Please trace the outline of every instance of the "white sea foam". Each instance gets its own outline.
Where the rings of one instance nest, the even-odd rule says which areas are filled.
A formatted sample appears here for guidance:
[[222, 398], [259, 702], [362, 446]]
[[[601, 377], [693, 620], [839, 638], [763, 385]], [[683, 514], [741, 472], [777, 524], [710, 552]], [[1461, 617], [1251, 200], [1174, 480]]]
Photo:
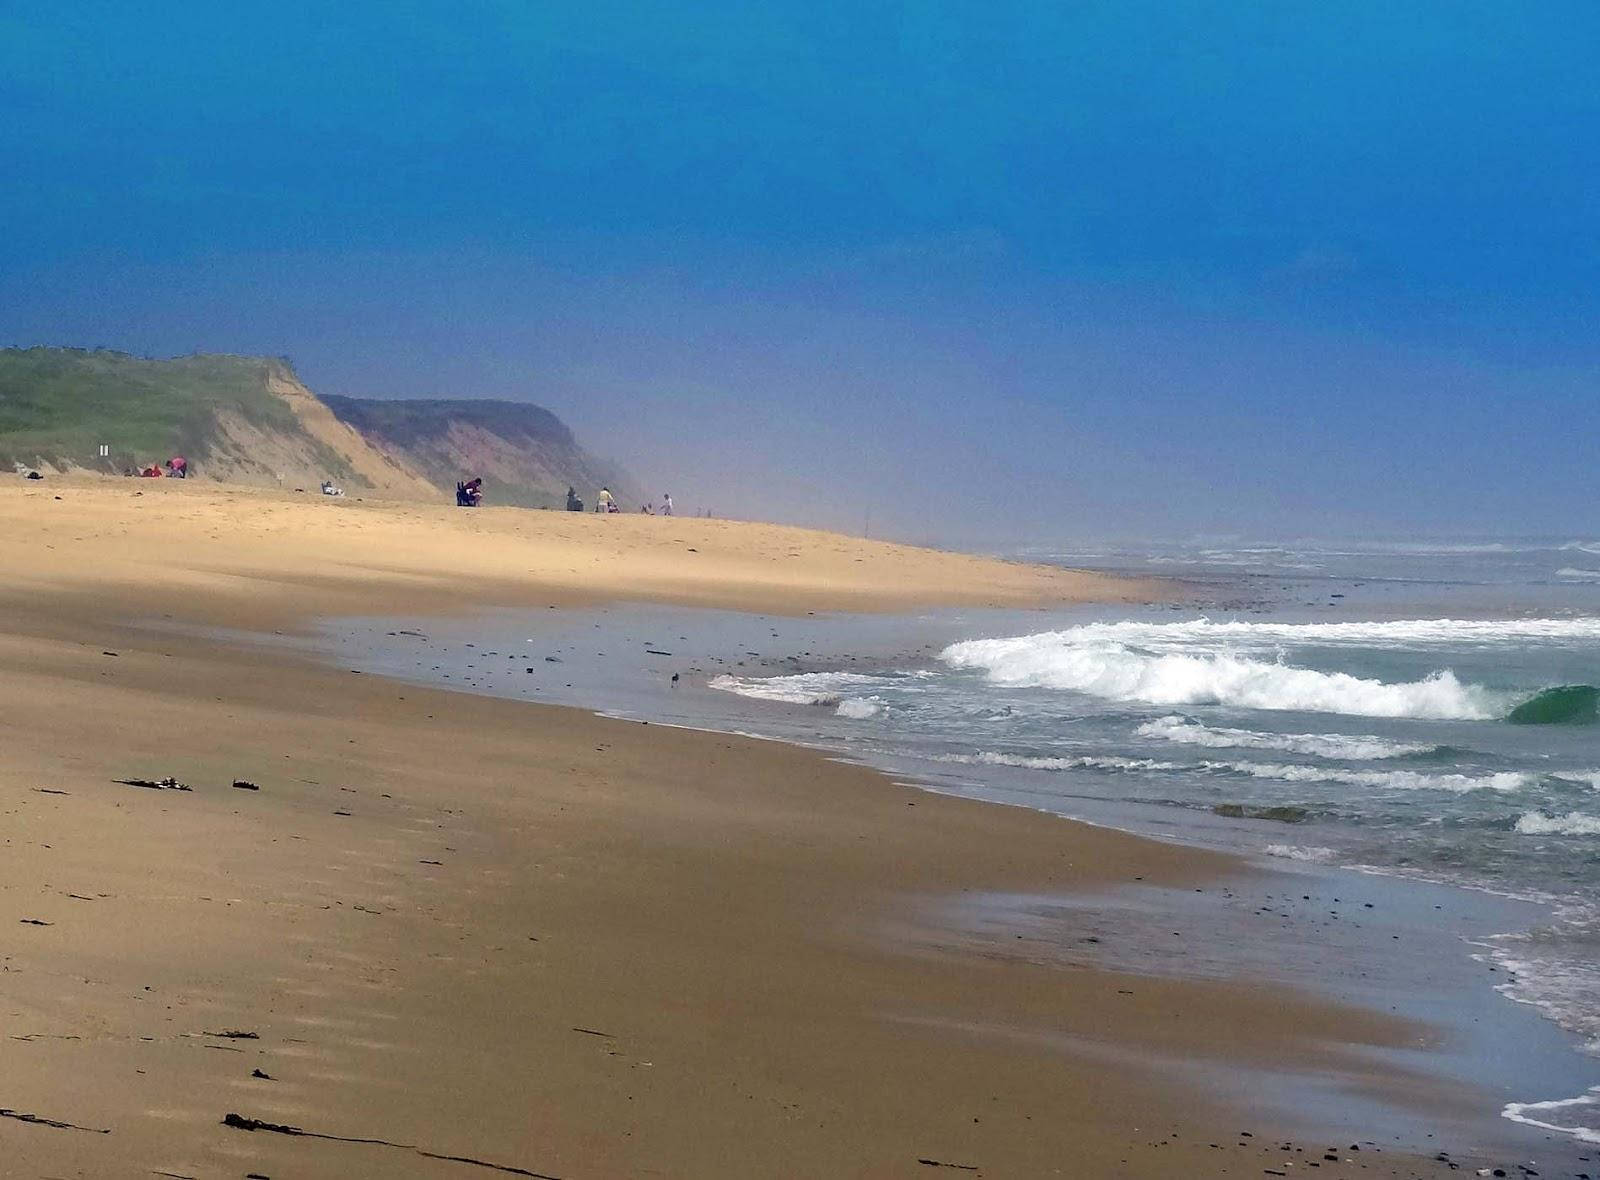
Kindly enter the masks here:
[[1217, 775], [1236, 775], [1283, 782], [1356, 785], [1382, 790], [1419, 791], [1440, 791], [1458, 794], [1482, 790], [1513, 792], [1534, 785], [1538, 776], [1519, 772], [1503, 772], [1485, 775], [1429, 774], [1406, 770], [1363, 770], [1265, 762], [1204, 760], [1195, 762], [1181, 762], [1107, 755], [1048, 757], [989, 752], [966, 755], [945, 755], [936, 760], [976, 765], [988, 765], [1052, 771], [1091, 770], [1138, 773], [1183, 772]]
[[1482, 790], [1512, 792], [1526, 788], [1537, 781], [1537, 775], [1519, 772], [1502, 772], [1484, 775], [1446, 774], [1429, 774], [1410, 771], [1345, 770], [1296, 765], [1239, 762], [1202, 764], [1210, 768], [1223, 769], [1259, 778], [1296, 782], [1310, 782], [1358, 785], [1384, 790], [1425, 790], [1461, 793]]
[[785, 703], [834, 707], [841, 705], [849, 691], [882, 685], [883, 678], [855, 673], [808, 673], [764, 678], [719, 675], [708, 682], [707, 687], [751, 698]]
[[1313, 863], [1326, 863], [1332, 861], [1337, 854], [1335, 849], [1319, 846], [1300, 846], [1274, 843], [1266, 845], [1264, 852], [1268, 855], [1278, 858]]
[[1574, 1098], [1541, 1102], [1509, 1103], [1503, 1108], [1502, 1116], [1512, 1121], [1571, 1136], [1582, 1142], [1600, 1144], [1600, 1120], [1592, 1109], [1600, 1106], [1600, 1087], [1595, 1087], [1583, 1095]]
[[1518, 833], [1533, 835], [1551, 835], [1584, 836], [1600, 835], [1600, 816], [1594, 816], [1572, 811], [1563, 816], [1550, 816], [1538, 811], [1529, 811], [1521, 816], [1514, 825]]
[[[1487, 957], [1508, 979], [1495, 989], [1513, 1001], [1535, 1007], [1557, 1024], [1583, 1038], [1582, 1052], [1600, 1056], [1600, 978], [1593, 969], [1597, 917], [1591, 907], [1558, 908], [1558, 915], [1570, 920], [1550, 932], [1528, 932], [1495, 936]], [[1584, 1142], [1600, 1144], [1600, 1085], [1575, 1098], [1507, 1104], [1501, 1114], [1510, 1120], [1565, 1134]]]
[[1329, 734], [1289, 734], [1267, 733], [1235, 728], [1207, 726], [1180, 716], [1167, 716], [1138, 726], [1137, 733], [1142, 736], [1158, 738], [1177, 743], [1213, 748], [1265, 749], [1318, 757], [1348, 760], [1377, 760], [1397, 758], [1427, 753], [1437, 748], [1433, 745], [1395, 742], [1373, 736]]
[[1109, 699], [1171, 706], [1217, 704], [1260, 709], [1312, 711], [1378, 717], [1479, 720], [1500, 716], [1514, 701], [1485, 687], [1461, 682], [1449, 668], [1412, 682], [1394, 683], [1295, 666], [1283, 660], [1284, 649], [1364, 647], [1384, 649], [1493, 648], [1506, 645], [1600, 643], [1600, 618], [1575, 619], [1435, 620], [1301, 624], [1196, 620], [1182, 623], [1113, 622], [1003, 639], [972, 640], [948, 646], [940, 656], [951, 667], [982, 671], [993, 684], [1074, 691]]
[[[1594, 969], [1600, 947], [1600, 914], [1588, 897], [1539, 898], [1554, 909], [1550, 925], [1496, 935], [1479, 944], [1485, 951], [1472, 957], [1497, 967], [1503, 980], [1495, 989], [1509, 999], [1538, 1009], [1549, 1019], [1581, 1038], [1584, 1053], [1600, 1056], [1600, 974]], [[1510, 1120], [1569, 1135], [1586, 1142], [1600, 1143], [1600, 1086], [1574, 1098], [1507, 1104], [1501, 1113]]]
[[1533, 896], [1529, 899], [1552, 908], [1551, 922], [1533, 928], [1495, 935], [1477, 944], [1484, 950], [1473, 958], [1495, 965], [1503, 977], [1495, 989], [1513, 1001], [1533, 1007], [1583, 1041], [1583, 1052], [1600, 1057], [1600, 974], [1594, 967], [1600, 960], [1600, 912], [1588, 896]]
[[876, 698], [870, 697], [862, 698], [848, 697], [840, 700], [836, 712], [838, 716], [851, 719], [865, 719], [873, 717], [882, 712], [884, 707], [882, 702]]
[[1556, 572], [1556, 577], [1568, 580], [1591, 581], [1600, 581], [1600, 570], [1575, 567], [1563, 567]]
[[990, 752], [981, 752], [974, 754], [948, 754], [931, 756], [934, 761], [973, 765], [985, 765], [1056, 771], [1091, 769], [1115, 771], [1181, 771], [1197, 768], [1195, 764], [1108, 755], [1091, 755], [1071, 757], [1049, 757]]
[[1508, 702], [1483, 687], [1462, 683], [1447, 669], [1419, 681], [1390, 684], [1371, 679], [1290, 666], [1243, 651], [1172, 650], [1172, 639], [1159, 639], [1169, 650], [1157, 650], [1134, 639], [1120, 640], [1103, 633], [1118, 624], [1009, 639], [968, 641], [950, 646], [940, 656], [953, 667], [982, 670], [992, 683], [1013, 687], [1034, 687], [1074, 691], [1107, 699], [1170, 706], [1218, 704], [1268, 710], [1292, 710], [1369, 716], [1444, 719], [1489, 719], [1501, 713]]
[[1432, 619], [1323, 623], [1285, 623], [1197, 620], [1169, 623], [1126, 621], [1091, 624], [1022, 638], [1068, 637], [1079, 642], [1102, 640], [1160, 650], [1177, 650], [1243, 644], [1272, 648], [1284, 645], [1331, 646], [1355, 645], [1388, 648], [1447, 645], [1495, 645], [1540, 642], [1600, 641], [1600, 618], [1543, 618], [1494, 620]]

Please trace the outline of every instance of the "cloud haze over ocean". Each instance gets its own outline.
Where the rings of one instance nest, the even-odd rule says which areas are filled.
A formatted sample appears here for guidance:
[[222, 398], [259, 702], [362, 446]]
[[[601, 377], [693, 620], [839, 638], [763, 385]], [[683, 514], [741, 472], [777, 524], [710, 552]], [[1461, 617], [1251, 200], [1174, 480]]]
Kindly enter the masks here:
[[0, 12], [0, 135], [10, 179], [0, 190], [0, 342], [101, 345], [160, 354], [200, 350], [287, 353], [317, 391], [363, 395], [500, 396], [540, 401], [685, 507], [843, 526], [932, 539], [1000, 541], [1184, 531], [1595, 532], [1600, 280], [1600, 88], [1592, 61], [1600, 11], [1591, 5], [962, 4], [579, 4], [76, 4]]

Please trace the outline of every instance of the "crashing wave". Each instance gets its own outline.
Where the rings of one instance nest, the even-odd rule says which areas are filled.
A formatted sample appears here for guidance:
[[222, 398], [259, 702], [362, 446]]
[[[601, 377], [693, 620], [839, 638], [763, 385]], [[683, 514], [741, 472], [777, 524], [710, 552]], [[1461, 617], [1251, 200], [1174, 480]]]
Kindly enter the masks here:
[[1600, 618], [1537, 618], [1497, 620], [1430, 619], [1327, 623], [1280, 623], [1199, 619], [1169, 623], [1126, 621], [1090, 624], [1022, 639], [1069, 637], [1082, 642], [1102, 640], [1159, 650], [1192, 649], [1197, 646], [1250, 645], [1269, 650], [1284, 645], [1321, 646], [1368, 646], [1394, 649], [1441, 645], [1462, 646], [1520, 644], [1542, 642], [1600, 641]]
[[1571, 619], [1438, 620], [1332, 623], [1287, 623], [1187, 621], [1179, 623], [1113, 622], [1008, 638], [963, 641], [946, 648], [940, 656], [951, 668], [979, 670], [995, 685], [1075, 691], [1106, 699], [1169, 706], [1208, 705], [1436, 720], [1486, 720], [1502, 715], [1513, 702], [1503, 694], [1461, 681], [1447, 668], [1416, 681], [1396, 683], [1290, 665], [1281, 659], [1284, 648], [1339, 648], [1353, 646], [1391, 650], [1429, 650], [1440, 647], [1488, 649], [1506, 645], [1600, 643], [1600, 618]]
[[990, 682], [1011, 687], [1032, 687], [1074, 691], [1107, 699], [1167, 706], [1222, 705], [1268, 710], [1289, 710], [1397, 718], [1484, 720], [1500, 715], [1504, 702], [1488, 689], [1461, 682], [1447, 669], [1419, 681], [1392, 684], [1351, 675], [1294, 667], [1242, 653], [1155, 651], [1084, 633], [1085, 628], [1012, 639], [967, 641], [953, 645], [940, 654], [951, 667], [983, 670]]

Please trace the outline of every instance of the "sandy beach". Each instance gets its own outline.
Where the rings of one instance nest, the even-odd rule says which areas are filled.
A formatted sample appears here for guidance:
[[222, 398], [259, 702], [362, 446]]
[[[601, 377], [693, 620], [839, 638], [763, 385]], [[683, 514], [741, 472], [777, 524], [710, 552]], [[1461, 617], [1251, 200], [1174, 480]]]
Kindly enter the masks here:
[[[1445, 1163], [1299, 1139], [1199, 1082], [1205, 1068], [1272, 1063], [1347, 1073], [1369, 1091], [1405, 1083], [1371, 1063], [1370, 1048], [1426, 1044], [1430, 1030], [1269, 987], [1130, 976], [931, 940], [912, 950], [877, 936], [885, 921], [931, 899], [994, 890], [1058, 894], [1132, 881], [1200, 888], [1243, 870], [1229, 858], [982, 803], [930, 795], [804, 749], [409, 686], [266, 648], [196, 637], [197, 626], [288, 632], [326, 615], [640, 600], [779, 612], [1150, 600], [1161, 587], [771, 526], [706, 520], [438, 508], [135, 481], [54, 480], [0, 492], [0, 533], [12, 555], [0, 639], [5, 857], [0, 873], [1, 1157], [5, 1176], [832, 1177], [1009, 1176], [1437, 1175]], [[118, 783], [172, 779], [189, 790]]]

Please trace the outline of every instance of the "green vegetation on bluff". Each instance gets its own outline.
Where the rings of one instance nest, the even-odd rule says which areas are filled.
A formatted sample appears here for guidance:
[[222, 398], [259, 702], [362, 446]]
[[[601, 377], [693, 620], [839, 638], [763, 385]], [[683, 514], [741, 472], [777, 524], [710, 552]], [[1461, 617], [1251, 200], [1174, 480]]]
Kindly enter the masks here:
[[[156, 361], [113, 351], [52, 348], [0, 349], [0, 461], [70, 465], [113, 471], [182, 453], [202, 463], [217, 442], [219, 413], [228, 413], [266, 433], [300, 433], [299, 422], [287, 404], [268, 389], [268, 379], [276, 373], [288, 376], [287, 365], [271, 359], [207, 354]], [[346, 466], [333, 451], [323, 448], [330, 474], [343, 474]], [[110, 459], [99, 459], [98, 446], [110, 445]]]

